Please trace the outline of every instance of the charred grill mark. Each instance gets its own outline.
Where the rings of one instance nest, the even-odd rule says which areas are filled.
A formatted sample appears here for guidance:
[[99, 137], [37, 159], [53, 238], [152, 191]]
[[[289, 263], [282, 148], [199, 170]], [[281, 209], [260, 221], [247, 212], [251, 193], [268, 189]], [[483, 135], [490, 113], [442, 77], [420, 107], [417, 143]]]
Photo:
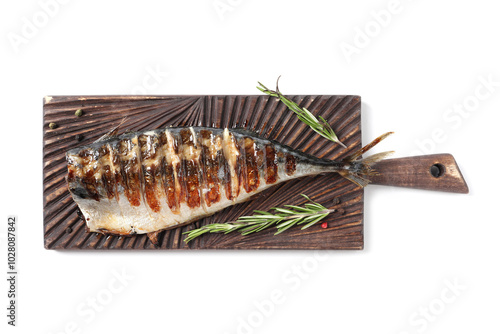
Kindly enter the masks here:
[[174, 171], [173, 162], [176, 161], [177, 156], [173, 147], [169, 145], [169, 141], [167, 137], [167, 130], [160, 133], [159, 140], [160, 146], [164, 154], [160, 162], [163, 188], [166, 196], [166, 201], [169, 207], [173, 213], [180, 213], [178, 198], [176, 194], [176, 190], [175, 181], [176, 177]]
[[[183, 156], [182, 151], [180, 151], [180, 146], [182, 145], [180, 145], [176, 147], [176, 153], [179, 158], [180, 159], [179, 164], [176, 165], [174, 171], [178, 178], [179, 184], [179, 188], [178, 199], [179, 205], [184, 202], [186, 202], [187, 186], [186, 181], [184, 164], [185, 162]], [[177, 142], [177, 137], [176, 140]]]
[[203, 140], [200, 136], [200, 132], [195, 133], [193, 129], [192, 132], [196, 139], [196, 145], [199, 152], [197, 160], [198, 172], [198, 178], [199, 184], [198, 188], [200, 197], [200, 204], [206, 212], [208, 206], [206, 202], [207, 188], [206, 172], [205, 163]]
[[161, 170], [158, 165], [157, 158], [159, 158], [161, 154], [159, 147], [159, 141], [157, 135], [151, 135], [141, 134], [138, 139], [142, 163], [142, 170], [144, 181], [144, 194], [146, 202], [153, 212], [160, 212], [161, 205], [157, 195], [159, 186], [161, 183]]
[[140, 169], [138, 157], [134, 150], [135, 143], [133, 141], [136, 137], [132, 139], [121, 139], [119, 145], [120, 164], [123, 181], [124, 192], [129, 202], [132, 206], [140, 206], [141, 202], [141, 192]]
[[115, 205], [120, 212], [120, 215], [123, 219], [123, 214], [122, 210], [119, 205], [119, 195], [120, 191], [119, 182], [121, 179], [121, 175], [120, 171], [117, 144], [115, 141], [113, 144], [109, 143], [103, 145], [106, 145], [107, 152], [106, 161], [106, 165], [109, 169], [109, 173], [106, 171], [106, 179], [110, 181], [109, 184], [112, 188], [114, 192], [114, 203], [111, 202], [112, 198], [108, 197], [111, 205]]
[[99, 158], [101, 173], [101, 177], [104, 188], [108, 199], [112, 200], [115, 196], [116, 189], [115, 178], [112, 171], [111, 160], [111, 155], [110, 150], [107, 144], [103, 144], [98, 150], [99, 154]]
[[114, 188], [114, 177], [112, 174], [111, 169], [109, 165], [104, 165], [103, 168], [102, 180], [105, 188], [108, 199], [113, 199], [115, 195]]
[[244, 189], [247, 193], [251, 192], [255, 190], [259, 187], [260, 181], [258, 169], [257, 164], [257, 158], [258, 156], [255, 143], [253, 139], [249, 137], [244, 137], [246, 138], [241, 139], [241, 146], [240, 150], [242, 159], [241, 165], [242, 181]]
[[181, 157], [183, 178], [185, 190], [185, 201], [190, 208], [195, 208], [201, 206], [200, 188], [199, 157], [200, 153], [196, 143], [196, 139], [194, 136], [194, 132], [190, 129], [183, 129], [180, 131], [181, 147], [182, 153]]
[[221, 183], [223, 183], [226, 196], [226, 198], [230, 200], [234, 200], [236, 198], [233, 196], [232, 187], [231, 169], [230, 167], [224, 155], [224, 154], [221, 155], [220, 164], [223, 171], [223, 175], [225, 176]]
[[80, 151], [78, 155], [80, 159], [80, 163], [82, 167], [81, 183], [84, 189], [86, 189], [89, 198], [91, 198], [97, 201], [100, 201], [100, 197], [97, 188], [98, 187], [96, 179], [94, 175], [96, 167], [96, 161], [97, 159], [96, 152], [90, 149], [91, 148], [87, 148]]
[[144, 184], [145, 188], [144, 189], [144, 193], [146, 201], [149, 206], [153, 212], [159, 212], [161, 207], [159, 200], [156, 194], [156, 179], [161, 178], [160, 173], [160, 169], [156, 165], [152, 165], [147, 167], [143, 166]]
[[242, 151], [242, 149], [240, 144], [236, 139], [234, 142], [235, 150], [239, 153], [235, 160], [236, 160], [235, 173], [236, 176], [234, 182], [235, 183], [232, 188], [233, 194], [235, 198], [239, 196], [244, 180], [244, 174], [245, 160], [244, 156], [241, 151]]
[[173, 164], [173, 169], [175, 177], [178, 183], [176, 186], [176, 193], [177, 201], [179, 205], [186, 200], [186, 195], [187, 191], [185, 179], [185, 171], [183, 167], [182, 153], [180, 139], [178, 133], [172, 133], [172, 146], [175, 153], [173, 154], [180, 160], [175, 164]]
[[276, 182], [278, 178], [278, 172], [277, 157], [274, 145], [270, 144], [265, 145], [266, 167], [265, 176], [266, 182], [267, 184], [271, 184]]
[[296, 159], [293, 155], [289, 154], [286, 155], [285, 170], [287, 175], [289, 176], [293, 175], [296, 169]]
[[218, 176], [220, 165], [219, 167], [221, 144], [221, 138], [218, 136], [214, 136], [210, 130], [201, 130], [199, 133], [202, 150], [201, 155], [203, 161], [202, 166], [204, 186], [208, 191], [204, 194], [205, 204], [209, 207], [214, 203], [219, 202], [221, 198], [220, 187], [220, 181]]
[[185, 189], [181, 187], [181, 164], [179, 154], [179, 147], [178, 140], [177, 136], [173, 136], [170, 132], [166, 131], [168, 141], [170, 156], [167, 162], [171, 164], [172, 168], [173, 180], [174, 184], [174, 199], [176, 204], [174, 212], [180, 214], [180, 210], [181, 192]]
[[180, 135], [180, 141], [182, 148], [182, 149], [186, 149], [186, 147], [192, 147], [196, 148], [196, 144], [195, 139], [193, 133], [190, 129], [181, 129], [179, 133]]
[[115, 187], [116, 191], [115, 194], [117, 202], [119, 199], [120, 190], [119, 187], [121, 186], [123, 190], [124, 188], [123, 183], [124, 185], [121, 169], [120, 163], [118, 146], [115, 144], [110, 146], [111, 160], [112, 172], [115, 183]]
[[199, 188], [200, 190], [199, 173], [199, 165], [196, 161], [192, 160], [184, 160], [183, 166], [185, 171], [186, 189], [187, 189], [186, 196], [186, 201], [187, 205], [191, 208], [195, 208], [200, 206], [201, 202], [200, 193]]
[[179, 213], [179, 205], [177, 199], [175, 188], [175, 183], [174, 170], [172, 165], [166, 163], [166, 157], [162, 161], [162, 165], [164, 169], [163, 174], [164, 172], [164, 177], [163, 182], [166, 193], [167, 199], [167, 203], [172, 212]]
[[142, 161], [150, 160], [153, 160], [158, 156], [159, 152], [158, 150], [159, 146], [159, 141], [157, 136], [153, 134], [142, 134], [138, 136], [138, 141], [140, 149]]

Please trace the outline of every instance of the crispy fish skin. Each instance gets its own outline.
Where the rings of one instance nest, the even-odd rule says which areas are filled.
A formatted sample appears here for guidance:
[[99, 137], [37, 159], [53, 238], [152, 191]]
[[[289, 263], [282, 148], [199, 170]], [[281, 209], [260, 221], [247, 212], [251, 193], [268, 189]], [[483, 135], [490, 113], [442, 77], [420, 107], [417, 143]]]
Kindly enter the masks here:
[[386, 156], [388, 152], [371, 159], [352, 161], [348, 159], [340, 162], [317, 158], [271, 140], [260, 138], [254, 133], [238, 129], [225, 129], [201, 127], [171, 127], [164, 129], [129, 133], [101, 140], [89, 145], [68, 151], [66, 155], [68, 169], [67, 180], [69, 191], [85, 217], [89, 231], [123, 235], [150, 233], [186, 224], [217, 212], [227, 207], [246, 200], [255, 194], [276, 184], [295, 178], [327, 172], [336, 172], [361, 186], [365, 186], [368, 181], [361, 176], [371, 173], [370, 165]]

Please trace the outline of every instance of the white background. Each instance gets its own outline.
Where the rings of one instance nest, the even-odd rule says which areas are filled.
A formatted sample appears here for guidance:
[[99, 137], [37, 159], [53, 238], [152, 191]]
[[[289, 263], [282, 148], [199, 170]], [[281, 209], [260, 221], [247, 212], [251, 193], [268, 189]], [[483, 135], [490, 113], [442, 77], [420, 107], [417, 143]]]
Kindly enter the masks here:
[[[5, 223], [9, 214], [19, 215], [19, 267], [18, 328], [6, 326], [7, 281], [0, 283], [2, 333], [83, 333], [307, 333], [445, 333], [498, 332], [500, 304], [498, 260], [498, 137], [500, 98], [499, 8], [494, 1], [399, 1], [313, 1], [215, 0], [193, 1], [28, 1], [2, 2], [0, 10], [2, 56], [0, 113], [2, 146], [0, 219]], [[280, 89], [287, 94], [361, 94], [364, 143], [386, 131], [397, 132], [374, 151], [395, 149], [397, 157], [426, 153], [453, 153], [471, 189], [468, 195], [368, 186], [365, 195], [365, 250], [319, 252], [307, 251], [60, 252], [43, 249], [42, 200], [42, 99], [44, 95], [131, 94], [259, 94], [255, 87], [258, 80], [272, 87], [278, 75], [282, 75]], [[1, 234], [1, 262], [6, 263], [5, 225]], [[96, 297], [99, 311], [94, 311], [88, 303]], [[113, 278], [124, 271], [124, 283]]]

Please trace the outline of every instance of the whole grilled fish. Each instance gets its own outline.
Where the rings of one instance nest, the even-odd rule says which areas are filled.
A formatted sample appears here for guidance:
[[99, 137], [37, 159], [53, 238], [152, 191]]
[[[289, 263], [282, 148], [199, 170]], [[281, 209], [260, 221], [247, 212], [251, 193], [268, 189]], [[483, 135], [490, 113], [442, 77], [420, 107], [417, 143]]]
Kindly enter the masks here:
[[167, 129], [128, 133], [112, 137], [106, 136], [89, 145], [70, 150], [66, 154], [68, 170], [67, 181], [70, 192], [85, 218], [89, 231], [125, 235], [151, 233], [186, 224], [235, 204], [246, 200], [251, 196], [281, 182], [300, 177], [328, 172], [336, 172], [360, 186], [366, 186], [369, 181], [362, 176], [374, 173], [371, 165], [387, 156], [390, 152], [379, 153], [361, 160], [355, 160], [390, 133], [383, 135], [347, 159], [338, 161], [317, 158], [274, 141], [258, 137], [255, 133], [237, 129], [225, 129], [198, 127], [165, 128]]

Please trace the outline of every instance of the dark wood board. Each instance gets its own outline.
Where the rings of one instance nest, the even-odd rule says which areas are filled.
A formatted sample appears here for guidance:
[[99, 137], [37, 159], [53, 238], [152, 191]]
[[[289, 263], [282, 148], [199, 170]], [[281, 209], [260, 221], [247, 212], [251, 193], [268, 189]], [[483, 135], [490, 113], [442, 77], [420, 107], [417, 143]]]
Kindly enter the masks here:
[[[244, 127], [267, 137], [314, 155], [331, 159], [342, 159], [361, 147], [361, 100], [359, 96], [322, 95], [289, 97], [315, 114], [323, 116], [331, 125], [348, 149], [344, 149], [322, 138], [297, 119], [295, 115], [276, 99], [264, 95], [246, 96], [54, 96], [44, 98], [43, 143], [43, 193], [44, 215], [44, 244], [47, 249], [156, 249], [145, 234], [128, 237], [112, 236], [86, 232], [85, 223], [77, 214], [77, 207], [69, 194], [65, 180], [66, 170], [65, 151], [94, 141], [127, 118], [120, 129], [137, 131], [176, 126]], [[334, 173], [298, 179], [283, 183], [254, 196], [252, 200], [225, 209], [211, 216], [189, 225], [161, 232], [159, 236], [159, 249], [363, 249], [363, 190]], [[300, 193], [306, 194], [316, 201], [329, 208], [338, 207], [340, 211], [327, 217], [328, 228], [324, 229], [318, 224], [305, 230], [293, 228], [277, 236], [272, 229], [243, 237], [237, 233], [205, 235], [187, 244], [183, 242], [183, 232], [207, 224], [234, 220], [240, 216], [252, 214], [254, 209], [268, 209], [274, 206], [305, 203]], [[83, 116], [77, 118], [74, 112], [79, 109], [83, 109]], [[58, 127], [51, 129], [49, 123], [56, 123]], [[84, 136], [82, 141], [77, 140], [76, 135]]]

